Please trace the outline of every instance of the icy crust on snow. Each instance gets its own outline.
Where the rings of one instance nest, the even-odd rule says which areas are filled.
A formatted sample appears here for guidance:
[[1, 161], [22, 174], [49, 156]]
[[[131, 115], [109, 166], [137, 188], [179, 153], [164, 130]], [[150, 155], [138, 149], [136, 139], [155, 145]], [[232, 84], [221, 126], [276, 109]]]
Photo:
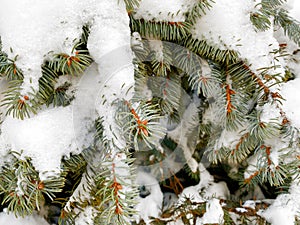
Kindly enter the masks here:
[[[207, 11], [206, 15], [200, 17], [194, 26], [193, 37], [201, 40], [203, 39], [213, 46], [217, 45], [221, 49], [231, 49], [239, 52], [241, 58], [247, 61], [253, 71], [257, 73], [257, 69], [264, 67], [269, 67], [275, 65], [283, 66], [283, 62], [274, 61], [273, 57], [275, 56], [269, 53], [279, 48], [278, 43], [273, 36], [273, 30], [271, 27], [268, 31], [262, 32], [256, 32], [250, 20], [250, 12], [258, 10], [254, 8], [257, 3], [251, 0], [240, 1], [232, 0], [216, 0], [211, 9]], [[282, 73], [283, 71], [282, 67], [277, 69], [272, 73]]]
[[185, 19], [184, 13], [188, 11], [192, 5], [193, 6], [197, 1], [195, 0], [142, 0], [139, 6], [135, 11], [134, 17], [138, 19], [142, 18], [146, 20], [163, 21], [168, 21], [177, 22], [184, 21]]
[[2, 225], [6, 224], [13, 225], [49, 225], [44, 218], [41, 217], [41, 216], [34, 213], [34, 214], [29, 216], [21, 217], [16, 218], [14, 214], [12, 213], [1, 212], [0, 215], [0, 224]]
[[[68, 156], [70, 152], [79, 153], [77, 150], [77, 146], [74, 139], [74, 132], [72, 116], [72, 110], [71, 106], [66, 107], [61, 107], [52, 109], [48, 109], [30, 118], [22, 120], [16, 119], [8, 116], [3, 123], [2, 128], [2, 138], [6, 139], [6, 143], [10, 145], [12, 150], [22, 153], [23, 158], [26, 156], [31, 157], [34, 167], [40, 172], [40, 177], [43, 181], [49, 175], [55, 175], [59, 174], [60, 170], [61, 159], [64, 155]], [[49, 173], [44, 174], [47, 170]]]

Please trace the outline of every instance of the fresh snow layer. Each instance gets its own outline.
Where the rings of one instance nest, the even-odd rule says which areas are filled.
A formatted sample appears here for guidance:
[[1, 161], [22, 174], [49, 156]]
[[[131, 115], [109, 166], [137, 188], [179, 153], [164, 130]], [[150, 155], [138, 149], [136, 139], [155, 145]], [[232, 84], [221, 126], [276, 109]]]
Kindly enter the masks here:
[[[295, 80], [292, 80], [284, 84], [283, 85], [281, 92], [284, 99], [282, 107], [283, 110], [286, 114], [287, 118], [291, 121], [292, 125], [300, 129], [300, 119], [299, 115], [300, 109], [300, 103], [299, 98], [300, 92], [299, 88], [300, 84], [300, 78], [296, 78]], [[298, 76], [300, 75], [299, 73]]]
[[138, 19], [141, 18], [148, 20], [161, 21], [166, 21], [177, 22], [184, 21], [185, 19], [184, 13], [189, 10], [191, 6], [197, 2], [198, 1], [192, 0], [142, 0], [134, 15], [134, 17]]
[[[206, 206], [206, 211], [203, 216], [202, 218], [198, 218], [197, 220], [197, 224], [223, 224], [224, 220], [223, 218], [224, 216], [224, 212], [220, 204], [220, 200], [215, 198], [210, 200], [209, 200]], [[198, 223], [201, 221], [202, 221], [202, 223]]]
[[[27, 1], [17, 0], [2, 0], [0, 10], [0, 31], [3, 49], [12, 59], [18, 55], [16, 65], [23, 71], [24, 75], [23, 92], [26, 93], [30, 91], [32, 86], [33, 90], [38, 90], [38, 80], [41, 75], [41, 67], [49, 52], [56, 53], [65, 53], [70, 54], [75, 42], [78, 41], [82, 32], [82, 26], [86, 24], [92, 26], [88, 43], [88, 47], [92, 56], [97, 63], [101, 63], [101, 56], [121, 46], [130, 44], [130, 37], [129, 20], [124, 2], [115, 0], [111, 1], [104, 1], [88, 0], [84, 1], [76, 0], [71, 3], [67, 0], [49, 0], [41, 1], [31, 0]], [[130, 55], [130, 50], [125, 53]]]
[[295, 19], [300, 22], [300, 1], [298, 0], [291, 0], [287, 1], [291, 3], [289, 5], [293, 6], [292, 7], [291, 12], [290, 10], [290, 15]]
[[136, 206], [136, 210], [138, 211], [138, 215], [135, 216], [137, 222], [138, 224], [141, 219], [143, 219], [147, 225], [149, 225], [151, 221], [150, 217], [157, 217], [160, 215], [162, 207], [163, 199], [163, 193], [162, 193], [158, 182], [151, 174], [141, 171], [139, 171], [137, 175], [136, 182], [139, 187], [140, 187], [144, 186], [149, 193], [149, 195], [144, 198], [138, 197], [138, 203]]
[[[92, 25], [88, 43], [88, 48], [91, 55], [97, 64], [101, 79], [97, 85], [98, 89], [99, 97], [95, 103], [98, 114], [103, 117], [104, 134], [107, 140], [113, 142], [120, 148], [124, 147], [124, 141], [121, 134], [118, 132], [118, 128], [115, 122], [116, 111], [117, 109], [114, 104], [123, 99], [130, 100], [133, 94], [134, 76], [134, 68], [132, 63], [133, 55], [130, 49], [131, 37], [129, 25], [129, 18], [123, 1], [99, 1], [99, 3], [90, 4], [89, 10], [94, 10], [94, 5], [97, 5], [97, 18], [100, 17]], [[84, 6], [87, 3], [83, 2]]]
[[[278, 49], [278, 43], [273, 36], [273, 30], [272, 28], [264, 32], [256, 32], [250, 20], [250, 13], [256, 10], [254, 7], [257, 3], [251, 0], [240, 1], [234, 0], [216, 0], [211, 10], [208, 10], [206, 14], [200, 18], [198, 20], [194, 26], [193, 37], [202, 40], [202, 39], [207, 40], [209, 44], [216, 46], [222, 49], [231, 49], [239, 52], [241, 58], [247, 61], [251, 68], [255, 73], [260, 68], [284, 64], [280, 61], [279, 63], [273, 59], [274, 55], [269, 54], [275, 49]], [[274, 73], [283, 72], [282, 67], [273, 71]]]
[[7, 214], [6, 212], [1, 212], [0, 215], [0, 224], [3, 225], [7, 224], [10, 225], [49, 225], [46, 221], [45, 219], [44, 219], [40, 216], [36, 214], [34, 214], [30, 216], [25, 216], [24, 218], [20, 217], [16, 218], [14, 214], [12, 213]]
[[200, 203], [212, 198], [212, 197], [217, 198], [227, 199], [230, 195], [229, 189], [228, 188], [225, 182], [214, 182], [214, 179], [212, 175], [206, 170], [205, 166], [201, 163], [199, 165], [200, 181], [197, 185], [184, 188], [184, 189], [180, 195], [179, 198], [178, 204], [182, 204], [187, 197], [189, 198], [191, 202], [193, 202]]
[[74, 39], [79, 39], [81, 32], [82, 23], [77, 14], [77, 9], [67, 0], [47, 0], [43, 1], [31, 0], [26, 1], [18, 0], [2, 0], [0, 10], [0, 31], [3, 49], [12, 59], [18, 55], [16, 65], [24, 72], [24, 92], [30, 91], [30, 85], [36, 90], [38, 86], [38, 79], [41, 75], [41, 66], [47, 54], [51, 51], [58, 53], [63, 52], [70, 53], [73, 46]]
[[299, 179], [295, 179], [292, 183], [290, 187], [289, 192], [288, 194], [280, 194], [275, 200], [272, 205], [265, 210], [263, 210], [259, 212], [268, 222], [272, 223], [272, 225], [294, 225], [295, 223], [295, 215], [299, 216], [300, 206], [299, 200], [300, 196], [300, 192]]
[[[123, 1], [100, 1], [92, 0], [71, 2], [63, 0], [45, 1], [41, 2], [31, 0], [26, 2], [15, 0], [11, 1], [5, 0], [1, 2], [0, 15], [0, 32], [4, 51], [10, 54], [10, 47], [15, 51], [9, 57], [19, 54], [17, 65], [24, 71], [24, 80], [23, 87], [25, 92], [33, 88], [37, 90], [37, 82], [41, 74], [40, 69], [46, 54], [50, 51], [56, 53], [65, 52], [69, 54], [74, 44], [73, 40], [79, 37], [83, 24], [89, 24], [91, 28], [88, 44], [89, 51], [95, 62], [93, 66], [85, 72], [81, 80], [77, 85], [78, 93], [74, 94], [76, 98], [74, 105], [63, 108], [45, 109], [40, 110], [37, 115], [21, 121], [8, 116], [3, 123], [0, 143], [6, 143], [15, 151], [22, 152], [22, 156], [28, 156], [32, 158], [33, 165], [40, 173], [41, 179], [46, 179], [47, 175], [59, 174], [61, 158], [71, 153], [79, 153], [83, 144], [87, 147], [90, 143], [91, 137], [86, 141], [86, 136], [91, 126], [97, 110], [99, 116], [104, 116], [104, 134], [115, 143], [122, 142], [121, 136], [116, 133], [112, 134], [112, 129], [117, 130], [115, 122], [115, 109], [112, 103], [125, 98], [129, 100], [133, 94], [129, 89], [134, 85], [134, 75], [130, 45], [131, 40], [128, 15]], [[5, 155], [7, 148], [1, 148], [1, 155]], [[43, 175], [45, 171], [51, 172]], [[84, 134], [80, 137], [79, 133]]]
[[65, 155], [68, 156], [70, 152], [76, 153], [77, 149], [77, 146], [74, 139], [74, 135], [72, 115], [72, 106], [62, 107], [44, 110], [37, 115], [27, 119], [21, 120], [10, 117], [6, 117], [2, 127], [3, 137], [11, 147], [12, 150], [22, 152], [22, 156], [26, 156], [31, 157], [33, 165], [40, 173], [41, 179], [46, 178], [43, 174], [43, 172], [52, 171], [57, 175], [60, 171], [61, 158]]

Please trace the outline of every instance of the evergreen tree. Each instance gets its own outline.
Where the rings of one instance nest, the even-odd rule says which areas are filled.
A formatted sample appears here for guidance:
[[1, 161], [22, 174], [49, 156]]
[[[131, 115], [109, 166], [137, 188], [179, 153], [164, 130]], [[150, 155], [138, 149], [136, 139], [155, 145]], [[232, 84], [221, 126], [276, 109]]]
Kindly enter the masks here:
[[[51, 31], [41, 29], [44, 35], [32, 35], [30, 40], [22, 40], [27, 36], [15, 37], [20, 41], [14, 46], [8, 46], [14, 34], [10, 24], [0, 23], [0, 86], [1, 90], [0, 125], [0, 152], [1, 156], [0, 191], [2, 218], [12, 218], [5, 212], [10, 212], [20, 220], [24, 217], [45, 217], [45, 224], [188, 224], [281, 224], [276, 219], [276, 212], [290, 224], [299, 222], [300, 205], [295, 200], [300, 193], [299, 184], [300, 152], [299, 147], [299, 125], [295, 114], [287, 104], [292, 95], [287, 90], [294, 88], [297, 80], [298, 53], [300, 45], [300, 23], [291, 17], [285, 0], [249, 0], [244, 3], [229, 1], [232, 6], [225, 7], [224, 0], [173, 1], [181, 10], [151, 8], [151, 1], [128, 0], [100, 2], [89, 0], [85, 3], [67, 2], [53, 3], [53, 7], [66, 7], [66, 11], [60, 10], [45, 18], [53, 19], [52, 28], [53, 36], [61, 35], [60, 39], [46, 39], [44, 47], [39, 46]], [[232, 27], [231, 31], [240, 30], [236, 34], [226, 34], [226, 27], [217, 34], [220, 10], [224, 10], [224, 20], [230, 18], [227, 11], [231, 7], [240, 18], [236, 18], [244, 27]], [[11, 12], [12, 6], [4, 1], [0, 6], [5, 11], [14, 18], [18, 12]], [[19, 45], [36, 40], [40, 40], [34, 45]], [[36, 5], [41, 7], [51, 5], [49, 1]], [[26, 9], [23, 14], [27, 17], [31, 11]]]

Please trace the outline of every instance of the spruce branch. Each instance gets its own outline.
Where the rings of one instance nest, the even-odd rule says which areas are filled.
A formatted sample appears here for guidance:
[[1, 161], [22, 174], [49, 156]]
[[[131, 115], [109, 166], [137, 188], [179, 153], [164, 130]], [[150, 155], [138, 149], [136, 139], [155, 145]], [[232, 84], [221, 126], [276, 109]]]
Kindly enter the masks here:
[[[132, 11], [139, 6], [140, 2], [140, 0], [124, 0], [126, 7], [127, 11], [130, 12]], [[121, 0], [117, 0], [119, 1]]]
[[132, 184], [134, 177], [134, 169], [132, 166], [132, 162], [129, 158], [125, 159], [120, 159], [121, 155], [125, 154], [120, 152], [114, 157], [110, 159], [106, 157], [106, 162], [101, 163], [98, 168], [100, 171], [95, 178], [95, 182], [96, 188], [92, 193], [95, 198], [100, 200], [95, 207], [97, 209], [98, 213], [94, 220], [96, 224], [100, 224], [104, 223], [109, 224], [116, 224], [121, 225], [126, 224], [130, 224], [131, 217], [136, 213], [132, 206], [135, 204], [135, 199], [137, 192], [137, 190]]
[[[162, 47], [161, 51], [155, 51], [157, 50], [151, 51], [149, 56], [151, 60], [152, 68], [153, 71], [156, 76], [162, 76], [167, 77], [171, 70], [172, 60], [172, 46], [167, 43], [163, 42], [162, 43]], [[150, 43], [154, 41], [150, 40], [149, 40]]]
[[[63, 53], [55, 54], [49, 65], [54, 71], [58, 73], [62, 73], [64, 75], [68, 74], [71, 75], [76, 75], [80, 74], [91, 64], [92, 60], [87, 51], [85, 50], [78, 50], [74, 52], [73, 51], [70, 55]], [[76, 49], [76, 46], [73, 48]]]
[[47, 103], [45, 104], [49, 105], [49, 100], [54, 91], [54, 85], [59, 76], [59, 75], [46, 64], [42, 66], [42, 75], [39, 79], [39, 90], [37, 93], [37, 97], [39, 101], [42, 104]]
[[145, 144], [150, 148], [151, 148], [156, 144], [158, 140], [164, 136], [165, 134], [164, 128], [160, 124], [159, 119], [163, 117], [159, 114], [161, 113], [157, 111], [157, 105], [152, 105], [151, 103], [147, 103], [141, 102], [134, 108], [130, 102], [126, 101], [121, 103], [118, 111], [116, 116], [116, 120], [123, 132], [127, 139], [129, 143], [133, 144], [135, 149], [138, 150], [140, 149], [139, 144], [141, 140]]
[[186, 21], [188, 21], [192, 24], [194, 24], [198, 18], [206, 14], [206, 11], [211, 9], [212, 8], [212, 4], [216, 2], [213, 0], [198, 0], [186, 14]]
[[16, 55], [14, 59], [9, 59], [5, 53], [1, 51], [0, 52], [0, 74], [2, 74], [9, 80], [21, 80], [23, 79], [23, 75], [21, 71], [16, 65], [16, 61], [18, 57]]
[[255, 6], [259, 9], [256, 11], [251, 13], [250, 17], [251, 21], [258, 31], [265, 31], [269, 29], [272, 25], [272, 22], [274, 21], [271, 21], [272, 17], [276, 15], [281, 6], [287, 1], [285, 0], [264, 0], [259, 3]]
[[187, 37], [190, 29], [191, 24], [187, 22], [165, 22], [163, 21], [159, 22], [153, 21], [149, 21], [142, 19], [136, 19], [133, 17], [135, 16], [130, 14], [130, 26], [132, 31], [135, 31], [141, 34], [141, 36], [145, 37], [171, 41], [172, 40], [176, 41], [177, 40], [181, 40], [185, 37]]
[[151, 100], [153, 105], [158, 104], [158, 108], [163, 116], [166, 115], [170, 116], [175, 114], [176, 112], [180, 110], [181, 104], [180, 106], [181, 94], [181, 83], [180, 78], [177, 74], [173, 74], [163, 79], [151, 79], [151, 77], [149, 77], [148, 84], [149, 89], [155, 94]]
[[289, 16], [287, 11], [283, 9], [280, 9], [276, 15], [275, 14], [274, 21], [275, 25], [280, 25], [283, 29], [285, 34], [293, 41], [299, 46], [300, 46], [300, 23], [291, 17]]
[[230, 162], [239, 163], [246, 159], [258, 146], [260, 141], [259, 141], [253, 136], [251, 136], [249, 132], [244, 132], [246, 133], [242, 134], [238, 142], [235, 146], [235, 148], [231, 150], [231, 152], [228, 156], [229, 163]]
[[29, 158], [23, 159], [19, 159], [20, 154], [15, 152], [8, 153], [12, 156], [12, 162], [6, 163], [5, 164], [0, 173], [1, 178], [0, 187], [0, 193], [4, 195], [2, 203], [8, 205], [8, 210], [13, 212], [17, 216], [23, 216], [31, 214], [35, 210], [40, 210], [44, 203], [46, 197], [52, 200], [54, 199], [56, 193], [61, 192], [65, 182], [64, 178], [65, 174], [63, 173], [58, 177], [50, 177], [46, 180], [40, 180], [38, 173], [33, 166]]
[[188, 37], [184, 38], [183, 43], [183, 45], [201, 57], [207, 59], [209, 59], [215, 62], [223, 64], [223, 63], [228, 65], [240, 61], [239, 56], [237, 52], [232, 50], [221, 50], [214, 46], [209, 45], [205, 40], [201, 40], [195, 39], [190, 35]]
[[13, 80], [9, 82], [9, 86], [8, 90], [4, 92], [4, 99], [3, 97], [1, 106], [5, 106], [7, 109], [6, 114], [12, 114], [14, 118], [15, 117], [21, 119], [28, 117], [32, 114], [36, 114], [38, 108], [38, 104], [34, 98], [35, 94], [33, 93], [28, 93], [28, 95], [21, 96], [21, 85], [22, 81], [18, 80]]

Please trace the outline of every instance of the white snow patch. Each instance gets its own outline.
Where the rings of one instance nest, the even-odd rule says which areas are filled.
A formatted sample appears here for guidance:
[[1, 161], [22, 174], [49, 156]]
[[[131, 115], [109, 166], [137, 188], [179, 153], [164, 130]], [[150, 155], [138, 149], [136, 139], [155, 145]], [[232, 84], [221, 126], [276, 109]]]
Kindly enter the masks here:
[[280, 117], [280, 111], [276, 104], [268, 103], [267, 103], [262, 106], [263, 107], [257, 107], [259, 111], [261, 108], [262, 112], [260, 116], [260, 121], [264, 123], [274, 122], [274, 121]]
[[[100, 80], [98, 86], [99, 98], [95, 103], [98, 114], [103, 117], [104, 134], [107, 140], [114, 142], [120, 148], [124, 147], [124, 140], [119, 132], [115, 119], [116, 108], [113, 103], [123, 99], [128, 100], [132, 98], [134, 81], [134, 68], [132, 63], [133, 57], [131, 49], [130, 50], [131, 37], [129, 25], [129, 19], [124, 2], [122, 1], [95, 1], [98, 3], [90, 4], [89, 10], [93, 11], [94, 4], [96, 7], [96, 18], [91, 27], [91, 31], [88, 42], [88, 48], [91, 55], [97, 64], [100, 75]], [[83, 7], [88, 3], [82, 2]]]
[[[41, 65], [44, 60], [44, 56], [51, 51], [58, 53], [63, 52], [70, 53], [74, 43], [74, 40], [79, 38], [81, 33], [82, 23], [80, 19], [77, 15], [77, 9], [67, 0], [48, 0], [42, 1], [30, 0], [26, 1], [18, 0], [1, 0], [0, 17], [0, 32], [3, 45], [3, 49], [12, 59], [18, 54], [16, 65], [24, 72], [24, 82], [23, 87], [25, 93], [29, 91], [31, 85], [36, 91], [38, 88], [38, 79], [41, 75]], [[10, 49], [14, 50], [11, 53]]]
[[[9, 116], [3, 123], [2, 128], [3, 135], [7, 138], [7, 141], [13, 150], [22, 153], [22, 156], [26, 156], [31, 157], [33, 165], [40, 174], [41, 179], [47, 179], [46, 175], [59, 175], [62, 156], [68, 156], [71, 152], [78, 153], [76, 144], [74, 142], [74, 135], [72, 115], [72, 109], [69, 105], [68, 107], [60, 107], [52, 109], [47, 109], [32, 117], [22, 120], [16, 119]], [[44, 172], [48, 172], [45, 175]]]
[[273, 225], [283, 225], [281, 224], [288, 225], [294, 225], [295, 223], [295, 217], [294, 219], [295, 213], [295, 209], [294, 209], [287, 205], [286, 206], [287, 202], [283, 203], [281, 203], [277, 202], [280, 204], [276, 204], [272, 205], [266, 210], [258, 213], [259, 214], [262, 216], [269, 222]]
[[292, 125], [298, 128], [299, 130], [300, 126], [300, 119], [299, 115], [300, 109], [300, 103], [299, 98], [300, 92], [299, 88], [300, 84], [300, 78], [296, 78], [295, 80], [287, 81], [289, 82], [283, 84], [281, 92], [284, 99], [282, 107], [283, 110], [286, 114], [287, 118], [291, 121]]
[[295, 223], [295, 215], [299, 216], [300, 206], [299, 201], [298, 201], [300, 197], [300, 190], [299, 179], [295, 179], [292, 183], [289, 190], [289, 194], [282, 194], [277, 197], [271, 206], [267, 209], [263, 211], [260, 211], [260, 213], [263, 217], [267, 219], [268, 222], [272, 223], [272, 225], [283, 225], [281, 224], [290, 225], [294, 225]]
[[181, 204], [186, 200], [184, 199], [189, 198], [191, 202], [193, 202], [200, 203], [205, 201], [208, 199], [216, 198], [220, 198], [227, 199], [230, 195], [229, 189], [228, 188], [225, 182], [217, 182], [219, 183], [214, 182], [214, 178], [213, 177], [206, 169], [202, 163], [199, 164], [200, 177], [200, 181], [198, 185], [186, 187], [182, 192], [179, 197], [179, 199], [177, 204]]
[[300, 21], [300, 1], [296, 0], [289, 0], [290, 4], [292, 7], [292, 9], [290, 11], [290, 15], [295, 19], [298, 21]]
[[221, 134], [219, 139], [217, 141], [214, 146], [214, 149], [220, 149], [221, 147], [225, 147], [231, 149], [235, 149], [236, 146], [240, 140], [241, 136], [241, 132], [243, 131], [245, 127], [241, 126], [240, 128], [234, 131], [232, 131], [224, 129]]
[[196, 224], [223, 224], [224, 222], [224, 212], [220, 204], [220, 200], [215, 198], [208, 201], [206, 207], [206, 211], [203, 216], [202, 218], [197, 218], [197, 220]]
[[75, 221], [75, 225], [83, 225], [85, 224], [90, 225], [94, 224], [93, 218], [94, 219], [96, 215], [96, 211], [93, 207], [89, 206], [85, 208], [84, 207], [84, 211], [80, 212], [78, 216], [76, 217]]
[[[268, 31], [262, 32], [256, 32], [250, 20], [250, 14], [252, 11], [256, 11], [255, 6], [255, 2], [251, 0], [240, 1], [232, 0], [216, 0], [211, 10], [207, 11], [206, 15], [199, 18], [194, 27], [193, 36], [194, 38], [202, 40], [203, 39], [208, 41], [209, 43], [222, 49], [231, 49], [239, 52], [242, 59], [246, 60], [250, 66], [251, 69], [256, 73], [259, 68], [277, 65], [281, 66], [282, 61], [278, 62], [273, 59], [274, 55], [270, 54], [274, 49], [278, 49], [278, 43], [273, 36], [273, 30], [271, 27]], [[273, 73], [283, 73], [284, 69], [280, 68], [273, 71]]]
[[150, 174], [145, 172], [139, 171], [137, 175], [136, 181], [137, 185], [141, 186], [145, 186], [145, 187], [150, 193], [149, 195], [144, 198], [138, 197], [138, 203], [136, 206], [136, 211], [137, 209], [139, 215], [136, 216], [136, 220], [138, 224], [141, 219], [143, 219], [147, 225], [149, 225], [151, 221], [148, 217], [155, 217], [157, 218], [160, 214], [162, 209], [163, 197], [163, 193], [162, 193], [159, 185], [157, 180]]
[[33, 215], [22, 217], [24, 218], [20, 217], [16, 218], [14, 214], [12, 213], [1, 212], [0, 215], [0, 224], [5, 225], [3, 224], [16, 225], [49, 225], [44, 218], [43, 218], [35, 213]]
[[251, 200], [247, 200], [247, 202], [246, 200], [242, 206], [245, 207], [246, 207], [250, 208], [255, 209], [256, 203], [255, 201]]
[[138, 19], [142, 18], [148, 20], [160, 21], [164, 21], [177, 22], [184, 21], [185, 19], [184, 13], [188, 11], [197, 1], [193, 0], [142, 0], [134, 15], [134, 17]]
[[237, 212], [239, 212], [244, 213], [248, 211], [247, 209], [238, 207], [239, 208], [235, 208]]

